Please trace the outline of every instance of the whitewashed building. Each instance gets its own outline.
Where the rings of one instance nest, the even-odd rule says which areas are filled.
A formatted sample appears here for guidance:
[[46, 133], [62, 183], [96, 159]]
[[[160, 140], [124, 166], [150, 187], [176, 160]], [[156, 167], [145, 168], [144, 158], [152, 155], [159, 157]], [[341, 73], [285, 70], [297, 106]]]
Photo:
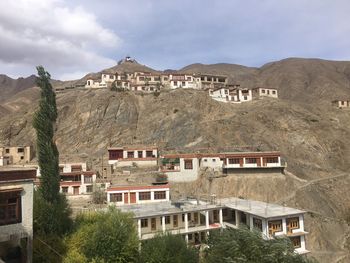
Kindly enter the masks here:
[[108, 164], [113, 165], [113, 167], [124, 167], [137, 165], [138, 166], [157, 166], [158, 154], [158, 148], [155, 146], [144, 146], [131, 146], [108, 148], [109, 155]]
[[114, 204], [118, 206], [122, 205], [135, 204], [144, 204], [160, 202], [165, 202], [170, 201], [169, 186], [168, 184], [160, 184], [158, 185], [138, 185], [116, 186], [110, 186], [107, 190], [107, 202], [110, 204]]
[[[0, 171], [0, 259], [2, 259], [6, 262], [23, 262], [32, 263], [32, 249], [33, 227], [33, 200], [34, 184], [33, 184], [36, 174], [36, 169], [18, 168], [1, 168]], [[13, 253], [17, 248], [17, 253], [13, 254]]]
[[270, 88], [266, 88], [258, 87], [253, 89], [253, 97], [256, 98], [270, 97], [271, 98], [278, 98], [278, 93], [277, 89]]

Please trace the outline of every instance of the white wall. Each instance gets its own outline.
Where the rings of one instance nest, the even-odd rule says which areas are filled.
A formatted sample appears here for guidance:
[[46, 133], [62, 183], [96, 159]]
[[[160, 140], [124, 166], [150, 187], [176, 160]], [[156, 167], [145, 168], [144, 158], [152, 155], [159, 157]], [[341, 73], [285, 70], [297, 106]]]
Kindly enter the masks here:
[[192, 168], [192, 170], [186, 169], [185, 170], [184, 161], [185, 160], [184, 158], [180, 158], [180, 171], [172, 172], [167, 171], [166, 174], [168, 176], [168, 180], [170, 181], [177, 182], [185, 182], [194, 181], [198, 178], [199, 166], [199, 162], [198, 158], [186, 158], [186, 160], [188, 159], [192, 159], [193, 170]]

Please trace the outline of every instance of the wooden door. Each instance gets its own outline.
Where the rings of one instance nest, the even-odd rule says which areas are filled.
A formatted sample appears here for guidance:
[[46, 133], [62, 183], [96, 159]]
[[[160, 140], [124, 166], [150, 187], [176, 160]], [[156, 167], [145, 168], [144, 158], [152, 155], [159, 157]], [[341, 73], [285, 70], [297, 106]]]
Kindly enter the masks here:
[[156, 218], [151, 218], [151, 230], [154, 231], [156, 230]]
[[132, 193], [130, 193], [130, 202], [131, 204], [136, 203], [136, 193], [134, 192]]
[[79, 195], [79, 189], [80, 187], [79, 186], [75, 186], [74, 188], [73, 186], [73, 194], [75, 195]]
[[173, 227], [178, 227], [178, 215], [173, 215]]
[[129, 203], [128, 193], [124, 193], [124, 203], [127, 204]]

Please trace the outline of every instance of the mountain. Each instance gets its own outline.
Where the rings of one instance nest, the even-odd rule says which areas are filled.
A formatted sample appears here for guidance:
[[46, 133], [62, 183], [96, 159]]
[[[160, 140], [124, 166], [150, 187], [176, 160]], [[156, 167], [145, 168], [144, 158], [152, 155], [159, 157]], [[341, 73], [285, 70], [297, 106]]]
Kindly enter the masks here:
[[13, 96], [17, 93], [24, 90], [28, 88], [34, 87], [37, 84], [35, 83], [36, 77], [32, 75], [26, 78], [23, 78], [13, 79], [5, 75], [1, 74], [0, 75], [0, 94], [1, 94], [0, 98], [0, 102], [3, 102], [7, 100]]
[[[162, 151], [196, 151], [200, 149], [210, 151], [223, 149], [231, 151], [241, 147], [247, 147], [252, 150], [280, 150], [288, 164], [286, 175], [240, 175], [214, 179], [211, 185], [211, 192], [220, 197], [232, 195], [289, 205], [309, 211], [306, 220], [306, 228], [310, 233], [307, 237], [308, 247], [320, 262], [350, 262], [350, 194], [350, 110], [342, 110], [332, 107], [331, 102], [335, 98], [350, 99], [349, 74], [350, 62], [292, 58], [270, 63], [258, 68], [252, 68], [229, 64], [218, 64], [212, 65], [194, 64], [181, 69], [180, 72], [197, 73], [218, 73], [228, 75], [231, 82], [238, 82], [243, 87], [263, 86], [277, 88], [280, 99], [264, 99], [241, 104], [227, 104], [217, 102], [211, 99], [206, 91], [184, 90], [164, 90], [157, 97], [152, 94], [136, 94], [132, 92], [114, 92], [107, 90], [90, 90], [78, 89], [57, 94], [58, 118], [55, 138], [62, 158], [79, 158], [90, 161], [99, 170], [101, 160], [106, 161], [106, 147], [133, 144], [158, 144]], [[29, 144], [34, 142], [35, 136], [31, 121], [39, 96], [39, 91], [34, 88], [29, 88], [0, 103], [0, 115], [4, 109], [3, 115], [0, 120], [0, 144]], [[208, 195], [209, 181], [203, 176], [197, 182], [186, 184], [172, 184], [172, 193], [180, 195]], [[113, 70], [128, 70], [117, 66]], [[66, 81], [58, 85], [68, 85]]]

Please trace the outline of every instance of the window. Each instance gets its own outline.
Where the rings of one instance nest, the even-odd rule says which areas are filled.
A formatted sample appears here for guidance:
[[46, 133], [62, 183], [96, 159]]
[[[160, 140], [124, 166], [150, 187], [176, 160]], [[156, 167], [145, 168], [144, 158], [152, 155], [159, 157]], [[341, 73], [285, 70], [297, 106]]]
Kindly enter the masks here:
[[171, 218], [170, 220], [170, 216], [165, 216], [165, 224], [170, 224]]
[[265, 93], [265, 90], [263, 89], [260, 91], [263, 93]]
[[139, 192], [139, 200], [151, 200], [151, 193], [149, 192]]
[[141, 81], [144, 81], [146, 79], [143, 77], [139, 77], [140, 82]]
[[177, 81], [174, 81], [174, 86], [177, 86]]
[[92, 177], [93, 176], [84, 176], [84, 181], [85, 185], [87, 183], [92, 183], [93, 182]]
[[173, 227], [178, 227], [178, 215], [173, 215]]
[[272, 91], [272, 94], [276, 94], [276, 91]]
[[182, 222], [185, 222], [185, 214], [182, 214]]
[[138, 151], [138, 158], [142, 158], [143, 156], [143, 151]]
[[198, 221], [198, 214], [196, 211], [194, 214], [194, 221], [197, 225]]
[[247, 96], [245, 96], [244, 95], [243, 100], [247, 100]]
[[110, 196], [110, 202], [122, 202], [122, 193], [111, 193]]
[[255, 158], [246, 158], [246, 163], [250, 164], [254, 164], [257, 163], [257, 159]]
[[188, 159], [190, 160], [186, 160], [184, 161], [185, 169], [192, 170], [193, 168], [193, 166], [192, 159]]
[[21, 213], [21, 191], [16, 190], [18, 191], [0, 192], [0, 225], [3, 225], [14, 224], [22, 222]]
[[10, 149], [6, 148], [8, 149], [5, 149], [5, 153], [7, 154], [10, 153]]
[[59, 172], [62, 173], [63, 173], [64, 166], [63, 168], [63, 166], [59, 166]]
[[299, 227], [299, 219], [298, 217], [294, 217], [292, 218], [288, 218], [286, 222], [287, 224], [288, 232], [291, 232], [292, 229], [298, 229]]
[[155, 191], [154, 194], [154, 199], [157, 200], [166, 199], [166, 191]]
[[24, 158], [24, 156], [21, 156], [20, 159], [23, 160]]
[[67, 194], [68, 192], [68, 187], [62, 187], [62, 193], [63, 193]]
[[148, 219], [147, 218], [145, 219], [141, 219], [141, 227], [144, 228], [148, 227]]
[[186, 83], [184, 82], [182, 82], [182, 86], [186, 86]]
[[295, 249], [296, 248], [300, 248], [301, 246], [301, 240], [300, 236], [296, 236], [298, 237], [290, 237], [292, 243]]
[[146, 157], [149, 158], [153, 157], [153, 151], [146, 151]]
[[18, 148], [17, 151], [19, 153], [23, 153], [24, 152], [24, 148]]
[[207, 159], [204, 159], [204, 162], [207, 162]]
[[238, 158], [231, 158], [228, 160], [229, 164], [240, 164], [240, 159]]
[[218, 221], [218, 211], [217, 210], [213, 210], [213, 218], [214, 222]]
[[269, 163], [278, 163], [278, 157], [268, 157], [267, 159], [266, 157], [266, 162]]
[[268, 223], [269, 229], [269, 233], [270, 235], [274, 235], [275, 232], [281, 232], [282, 230], [282, 220], [277, 220], [275, 221], [271, 221]]
[[257, 218], [253, 218], [253, 224], [254, 228], [258, 229], [258, 230], [262, 231], [262, 220]]
[[128, 151], [127, 154], [127, 158], [134, 158], [134, 152], [132, 151]]
[[74, 172], [78, 172], [82, 171], [82, 166], [80, 165], [72, 165], [71, 167], [71, 171]]
[[87, 187], [86, 185], [86, 192], [88, 193], [92, 193], [93, 191], [93, 186], [92, 185], [88, 185]]
[[223, 217], [227, 217], [228, 215], [228, 209], [222, 209]]
[[216, 162], [216, 159], [212, 159], [212, 162]]

